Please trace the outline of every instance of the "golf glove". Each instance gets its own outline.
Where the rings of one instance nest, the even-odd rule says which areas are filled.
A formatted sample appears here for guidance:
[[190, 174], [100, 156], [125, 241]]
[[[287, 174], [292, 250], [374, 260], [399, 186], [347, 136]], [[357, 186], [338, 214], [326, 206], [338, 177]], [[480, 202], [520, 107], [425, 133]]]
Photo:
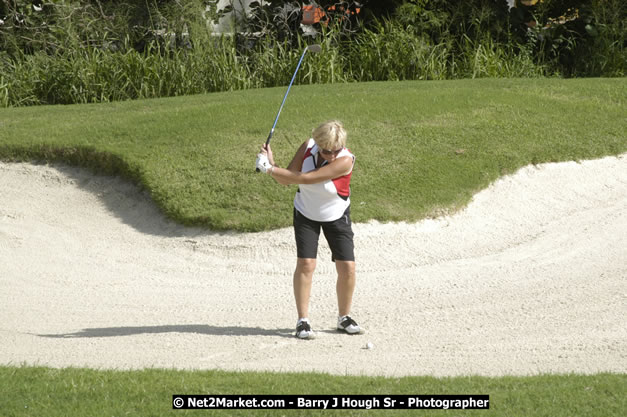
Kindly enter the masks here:
[[257, 155], [256, 164], [256, 169], [264, 173], [268, 173], [272, 166], [269, 161], [267, 156], [260, 153], [260, 154]]

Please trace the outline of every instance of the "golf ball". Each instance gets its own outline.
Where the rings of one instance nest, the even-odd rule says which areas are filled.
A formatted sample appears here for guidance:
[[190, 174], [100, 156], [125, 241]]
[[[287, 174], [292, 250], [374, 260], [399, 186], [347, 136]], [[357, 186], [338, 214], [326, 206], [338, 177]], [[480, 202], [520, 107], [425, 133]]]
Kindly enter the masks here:
[[373, 349], [374, 346], [372, 342], [369, 341], [366, 346], [367, 349]]

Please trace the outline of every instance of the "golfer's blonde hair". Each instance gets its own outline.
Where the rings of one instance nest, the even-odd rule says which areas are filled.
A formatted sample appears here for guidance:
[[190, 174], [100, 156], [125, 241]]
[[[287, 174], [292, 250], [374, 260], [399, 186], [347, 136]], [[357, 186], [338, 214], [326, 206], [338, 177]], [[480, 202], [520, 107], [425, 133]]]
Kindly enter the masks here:
[[347, 134], [342, 122], [335, 120], [331, 120], [322, 124], [313, 130], [312, 136], [318, 146], [323, 149], [332, 150], [343, 148], [346, 146]]

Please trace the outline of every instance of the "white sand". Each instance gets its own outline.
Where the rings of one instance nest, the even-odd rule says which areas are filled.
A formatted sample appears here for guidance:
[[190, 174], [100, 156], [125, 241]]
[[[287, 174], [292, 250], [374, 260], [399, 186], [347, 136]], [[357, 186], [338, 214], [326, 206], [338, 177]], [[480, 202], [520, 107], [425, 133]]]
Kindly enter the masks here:
[[[454, 215], [413, 224], [355, 224], [358, 280], [352, 314], [369, 331], [363, 337], [335, 333], [336, 309], [334, 267], [323, 243], [311, 301], [311, 318], [319, 338], [303, 342], [292, 337], [296, 319], [291, 282], [296, 253], [291, 229], [255, 234], [215, 233], [179, 226], [165, 219], [146, 196], [121, 179], [95, 176], [74, 167], [0, 163], [0, 363], [125, 369], [149, 367], [244, 370], [319, 371], [337, 374], [398, 375], [525, 375], [541, 373], [627, 372], [627, 155], [598, 160], [527, 167], [478, 193], [466, 209]], [[375, 345], [370, 351], [364, 348], [369, 340]]]

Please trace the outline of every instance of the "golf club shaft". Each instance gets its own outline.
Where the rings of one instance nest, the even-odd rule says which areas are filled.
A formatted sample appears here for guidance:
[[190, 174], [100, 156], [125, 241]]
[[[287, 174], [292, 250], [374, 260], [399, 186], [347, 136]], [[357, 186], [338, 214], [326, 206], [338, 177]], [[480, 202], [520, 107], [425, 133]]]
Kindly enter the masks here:
[[282, 109], [286, 100], [287, 96], [294, 81], [297, 73], [305, 55], [308, 49], [309, 48], [305, 48], [301, 56], [295, 71], [290, 82], [279, 109], [273, 125], [271, 130], [266, 141], [266, 145], [268, 145], [272, 137], [277, 123]]

